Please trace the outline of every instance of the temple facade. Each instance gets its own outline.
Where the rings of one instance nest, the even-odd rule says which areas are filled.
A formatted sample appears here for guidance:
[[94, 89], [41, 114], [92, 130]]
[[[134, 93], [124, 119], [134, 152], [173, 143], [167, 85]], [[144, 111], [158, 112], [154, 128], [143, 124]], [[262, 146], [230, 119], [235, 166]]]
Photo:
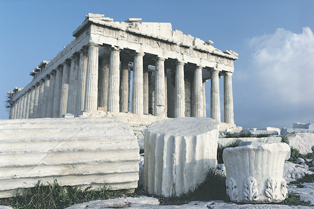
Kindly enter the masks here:
[[34, 78], [25, 88], [16, 88], [10, 93], [10, 119], [45, 118], [55, 118], [62, 117], [67, 113], [78, 114], [91, 111], [122, 112], [130, 112], [141, 115], [146, 114], [165, 117], [206, 117], [205, 82], [211, 79], [210, 98], [210, 117], [221, 123], [219, 78], [223, 76], [224, 88], [224, 123], [234, 124], [234, 116], [232, 82], [232, 75], [234, 71], [234, 61], [238, 58], [238, 54], [232, 51], [222, 51], [212, 47], [213, 41], [204, 41], [190, 35], [186, 35], [181, 31], [172, 29], [171, 23], [141, 22], [141, 18], [130, 18], [124, 22], [116, 22], [112, 19], [99, 14], [88, 14], [83, 22], [72, 34], [76, 38], [50, 61], [44, 61], [29, 74]]

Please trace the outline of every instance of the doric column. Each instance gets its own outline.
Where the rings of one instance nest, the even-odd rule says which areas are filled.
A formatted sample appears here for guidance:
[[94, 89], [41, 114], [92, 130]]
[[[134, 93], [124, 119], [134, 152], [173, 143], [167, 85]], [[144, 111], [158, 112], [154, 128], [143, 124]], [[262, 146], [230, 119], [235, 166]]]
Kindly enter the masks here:
[[177, 63], [176, 61], [176, 65], [175, 84], [175, 100], [174, 117], [176, 118], [181, 117], [185, 117], [185, 94], [184, 75], [184, 62], [180, 61], [178, 61]]
[[206, 95], [205, 86], [206, 80], [205, 80], [202, 85], [203, 99], [203, 117], [206, 117]]
[[38, 107], [39, 91], [39, 83], [36, 83], [35, 86], [35, 90], [34, 101], [33, 114], [33, 118], [38, 118]]
[[104, 108], [105, 113], [107, 111], [108, 97], [108, 92], [109, 74], [109, 57], [104, 57], [104, 56], [100, 58], [99, 75], [98, 86], [99, 90], [98, 99], [98, 106]]
[[154, 112], [155, 116], [165, 116], [165, 86], [164, 63], [165, 59], [160, 57], [159, 56], [156, 60], [156, 72], [155, 77], [156, 75], [155, 86], [155, 97]]
[[24, 119], [25, 117], [26, 103], [26, 95], [25, 93], [22, 97], [22, 102], [23, 100], [22, 107], [22, 113], [21, 118]]
[[25, 94], [27, 95], [26, 99], [26, 103], [25, 118], [28, 119], [29, 117], [29, 109], [30, 103], [31, 91], [30, 90]]
[[132, 103], [132, 113], [137, 114], [143, 114], [143, 59], [144, 53], [142, 52], [136, 52], [135, 55], [134, 59], [133, 76], [133, 84]]
[[76, 92], [77, 86], [77, 78], [78, 74], [77, 63], [78, 62], [76, 54], [71, 57], [71, 60], [70, 74], [69, 87], [68, 99], [67, 108], [67, 113], [71, 113], [73, 114], [75, 113], [75, 109], [76, 105], [75, 106], [76, 100], [76, 96], [77, 90]]
[[70, 68], [68, 60], [64, 62], [63, 66], [62, 83], [61, 88], [60, 105], [59, 117], [61, 117], [67, 113], [67, 104], [68, 100], [69, 86], [69, 80]]
[[83, 110], [84, 110], [85, 91], [86, 78], [87, 64], [87, 56], [86, 49], [84, 48], [80, 50], [79, 61], [78, 81], [77, 84], [77, 92], [76, 107], [75, 112], [79, 112]]
[[10, 107], [10, 112], [9, 119], [14, 119], [14, 108], [15, 106], [13, 102]]
[[35, 91], [35, 87], [34, 85], [31, 89], [31, 96], [30, 100], [29, 113], [29, 118], [33, 118], [34, 116], [33, 111], [34, 105]]
[[57, 68], [56, 73], [55, 88], [54, 92], [53, 105], [53, 113], [52, 117], [54, 118], [58, 118], [60, 114], [59, 115], [60, 107], [60, 99], [61, 93], [62, 75], [62, 66], [61, 66]]
[[211, 84], [211, 117], [219, 122], [221, 122], [220, 114], [220, 106], [219, 89], [219, 72], [217, 69], [213, 69], [212, 71]]
[[155, 93], [155, 81], [156, 83], [155, 75], [155, 71], [151, 71], [150, 73], [149, 71], [149, 113], [153, 115], [155, 115], [154, 113]]
[[48, 99], [49, 91], [50, 81], [50, 77], [48, 74], [45, 78], [44, 85], [43, 101], [43, 103], [41, 115], [42, 118], [47, 117], [47, 113]]
[[120, 89], [121, 92], [120, 97], [120, 112], [128, 112], [129, 108], [129, 73], [128, 64], [129, 60], [125, 58], [122, 58], [121, 61], [121, 77], [120, 84], [121, 82]]
[[86, 82], [85, 93], [84, 110], [86, 111], [97, 110], [97, 104], [98, 84], [98, 63], [99, 45], [98, 45], [94, 43], [89, 43], [88, 48], [88, 58], [87, 67]]
[[47, 106], [46, 117], [51, 118], [52, 118], [53, 114], [53, 106], [54, 96], [56, 77], [55, 70], [51, 72], [50, 76], [50, 80], [49, 91], [47, 101]]
[[42, 112], [43, 101], [44, 87], [44, 80], [40, 80], [39, 89], [39, 93], [38, 104], [37, 117], [40, 118], [41, 118]]
[[22, 97], [18, 98], [18, 108], [17, 115], [17, 119], [21, 119], [22, 105], [22, 98], [20, 98]]
[[119, 112], [119, 94], [120, 74], [119, 70], [120, 58], [120, 49], [117, 47], [112, 47], [111, 51], [110, 62], [109, 81], [108, 100], [108, 111], [111, 112]]
[[234, 124], [234, 115], [233, 100], [232, 81], [232, 73], [230, 72], [225, 72], [224, 77], [224, 122], [227, 123]]
[[146, 63], [144, 63], [143, 81], [143, 113], [145, 114], [149, 114], [149, 81], [148, 64]]
[[20, 100], [18, 99], [15, 100], [16, 105], [15, 118], [15, 119], [19, 119], [19, 115], [20, 105]]
[[194, 72], [194, 76], [193, 99], [193, 116], [196, 117], [203, 117], [203, 105], [204, 107], [203, 100], [203, 88], [202, 83], [203, 85], [202, 78], [202, 66], [197, 66]]

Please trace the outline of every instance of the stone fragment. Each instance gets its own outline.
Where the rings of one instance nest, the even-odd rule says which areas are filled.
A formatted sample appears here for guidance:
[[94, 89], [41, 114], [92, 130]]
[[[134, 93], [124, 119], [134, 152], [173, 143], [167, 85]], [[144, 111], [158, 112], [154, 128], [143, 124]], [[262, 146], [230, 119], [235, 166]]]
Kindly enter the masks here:
[[167, 119], [153, 123], [145, 131], [145, 154], [144, 177], [144, 189], [150, 194], [161, 195], [167, 197], [180, 195], [194, 189], [204, 181], [206, 175], [211, 168], [215, 168], [217, 163], [217, 144], [219, 124], [215, 120], [207, 118], [199, 118], [190, 117], [186, 118]]
[[313, 153], [311, 152], [314, 150], [310, 149], [314, 146], [314, 133], [293, 133], [295, 134], [290, 134], [286, 136], [289, 141], [289, 145], [294, 148], [299, 150], [301, 154]]
[[139, 149], [137, 140], [128, 124], [114, 118], [68, 118], [52, 119], [9, 120], [0, 120], [0, 198], [11, 196], [14, 189], [19, 189], [33, 187], [40, 180], [44, 183], [53, 183], [56, 178], [60, 186], [92, 186], [96, 188], [101, 187], [105, 185], [114, 189], [132, 189], [137, 188], [139, 165]]
[[305, 162], [306, 161], [302, 158], [297, 158], [296, 161], [297, 164], [300, 164]]
[[288, 145], [284, 143], [261, 143], [255, 142], [247, 145], [231, 148], [224, 149], [223, 156], [227, 174], [226, 186], [228, 195], [231, 201], [235, 202], [258, 203], [273, 203], [283, 201], [287, 195], [287, 187], [285, 179], [283, 177], [283, 171], [285, 159], [290, 149]]

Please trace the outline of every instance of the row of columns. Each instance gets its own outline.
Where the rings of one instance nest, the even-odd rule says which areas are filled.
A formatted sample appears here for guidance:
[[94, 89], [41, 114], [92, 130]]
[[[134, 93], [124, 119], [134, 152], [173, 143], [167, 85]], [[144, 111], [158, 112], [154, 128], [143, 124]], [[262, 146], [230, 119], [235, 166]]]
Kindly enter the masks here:
[[[60, 117], [67, 113], [76, 113], [82, 111], [91, 111], [96, 110], [100, 107], [103, 107], [105, 111], [114, 112], [127, 112], [129, 108], [129, 72], [127, 59], [120, 59], [121, 48], [115, 47], [111, 47], [109, 62], [105, 59], [101, 60], [99, 66], [99, 45], [91, 43], [87, 47], [79, 51], [79, 53], [74, 55], [31, 88], [23, 96], [16, 100], [11, 109], [11, 118], [17, 118]], [[149, 98], [152, 91], [149, 91], [149, 79], [148, 64], [144, 63], [144, 59], [145, 53], [141, 52], [134, 53], [133, 68], [132, 111], [135, 114], [149, 114]], [[167, 108], [167, 82], [165, 79], [165, 58], [161, 57], [156, 57], [155, 63], [154, 82], [153, 108], [152, 113], [157, 116], [166, 116]], [[182, 61], [177, 61], [175, 67], [174, 108], [174, 117], [186, 117], [185, 110], [186, 99], [184, 69], [185, 63]], [[197, 117], [206, 117], [205, 86], [202, 77], [202, 66], [196, 66], [193, 78], [192, 116]], [[233, 114], [232, 73], [226, 72], [224, 75], [224, 119], [226, 123], [234, 123]], [[219, 76], [219, 71], [213, 68], [211, 79], [211, 117], [216, 120], [220, 121]]]

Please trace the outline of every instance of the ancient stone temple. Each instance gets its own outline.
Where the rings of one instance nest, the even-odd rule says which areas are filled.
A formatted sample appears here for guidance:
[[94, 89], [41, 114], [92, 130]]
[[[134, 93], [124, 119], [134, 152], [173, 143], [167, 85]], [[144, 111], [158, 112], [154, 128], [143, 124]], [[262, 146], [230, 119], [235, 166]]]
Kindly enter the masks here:
[[10, 93], [11, 101], [10, 119], [45, 118], [55, 118], [62, 117], [67, 113], [77, 114], [97, 110], [116, 113], [121, 112], [130, 112], [141, 115], [149, 114], [164, 117], [206, 117], [205, 82], [211, 79], [210, 100], [210, 117], [220, 122], [221, 120], [219, 78], [223, 76], [224, 86], [224, 123], [234, 124], [232, 81], [232, 75], [234, 71], [234, 61], [238, 58], [238, 54], [232, 51], [222, 51], [212, 47], [213, 41], [204, 41], [190, 35], [186, 35], [181, 31], [172, 29], [171, 23], [141, 22], [141, 18], [130, 18], [124, 22], [115, 22], [110, 18], [103, 15], [89, 13], [82, 24], [72, 34], [76, 38], [50, 61], [42, 61], [30, 74], [34, 78], [24, 89], [16, 88]]

